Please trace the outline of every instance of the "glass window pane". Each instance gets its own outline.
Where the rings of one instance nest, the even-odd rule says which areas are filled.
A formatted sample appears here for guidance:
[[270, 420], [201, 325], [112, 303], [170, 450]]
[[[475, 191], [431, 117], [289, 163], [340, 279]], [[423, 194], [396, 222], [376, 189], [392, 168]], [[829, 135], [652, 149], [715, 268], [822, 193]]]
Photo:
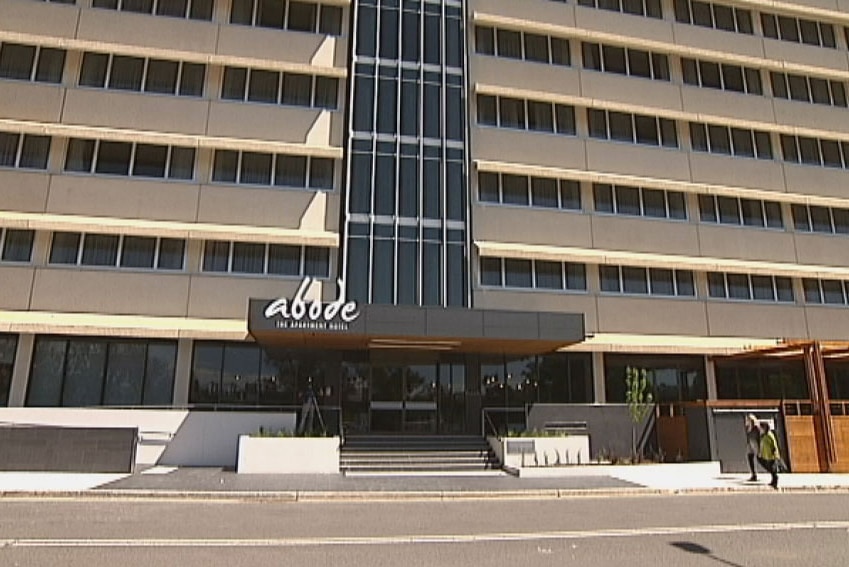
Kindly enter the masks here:
[[671, 296], [675, 295], [673, 276], [673, 271], [668, 269], [651, 268], [649, 271], [649, 275], [651, 286], [651, 293], [655, 295], [660, 295]]
[[271, 181], [272, 161], [272, 155], [263, 153], [243, 152], [242, 154], [240, 176], [240, 183], [266, 185], [270, 185]]
[[237, 178], [238, 152], [227, 150], [216, 150], [215, 153], [213, 173], [212, 180], [218, 182], [226, 182], [235, 183]]
[[85, 265], [110, 266], [115, 266], [117, 262], [119, 239], [118, 235], [108, 235], [86, 234], [83, 241], [83, 247], [81, 263]]
[[247, 100], [252, 102], [277, 103], [280, 76], [277, 72], [252, 69], [250, 73], [250, 78], [248, 86]]
[[133, 175], [137, 176], [161, 178], [165, 176], [168, 147], [164, 146], [145, 144], [137, 144], [133, 170]]
[[44, 47], [40, 49], [38, 65], [37, 64], [35, 79], [36, 81], [52, 83], [61, 83], [65, 60], [65, 50], [61, 49], [56, 49]]
[[102, 141], [99, 143], [95, 173], [117, 175], [128, 175], [130, 166], [130, 158], [132, 150], [132, 144], [123, 142], [117, 142]]
[[160, 246], [159, 257], [157, 265], [158, 269], [177, 270], [182, 270], [184, 265], [185, 245], [185, 240], [164, 238], [160, 240]]
[[177, 78], [179, 66], [177, 62], [151, 59], [148, 63], [148, 68], [145, 80], [145, 91], [150, 92], [169, 94], [174, 94], [177, 86]]
[[156, 239], [152, 237], [125, 236], [123, 240], [120, 265], [123, 267], [148, 268], [153, 268], [156, 246]]
[[34, 235], [34, 230], [6, 229], [4, 238], [3, 239], [2, 260], [12, 262], [28, 262], [31, 260]]
[[648, 294], [648, 287], [646, 269], [644, 268], [622, 266], [623, 291], [626, 293], [643, 294]]
[[3, 43], [0, 47], [0, 77], [8, 79], [26, 80], [30, 80], [36, 52], [36, 47], [10, 43]]
[[127, 406], [140, 405], [142, 401], [142, 391], [144, 378], [145, 360], [145, 345], [141, 343], [132, 343], [116, 342], [108, 345], [108, 359], [103, 396], [103, 405], [114, 405]]
[[281, 186], [306, 187], [307, 160], [306, 156], [276, 155], [275, 185]]
[[190, 180], [194, 178], [195, 148], [175, 147], [171, 147], [171, 159], [169, 169], [169, 177], [172, 179], [179, 179]]
[[582, 264], [566, 263], [566, 287], [570, 290], [581, 290], [586, 291], [587, 287], [586, 278], [586, 266]]
[[245, 90], [247, 79], [247, 69], [231, 67], [225, 67], [222, 85], [222, 91], [221, 98], [227, 100], [245, 100]]
[[256, 25], [264, 27], [275, 28], [283, 28], [285, 5], [285, 0], [256, 0], [257, 5], [256, 12]]
[[27, 400], [27, 406], [40, 407], [57, 407], [62, 405], [62, 392], [67, 344], [66, 339], [36, 337], [31, 374], [28, 385]]
[[733, 299], [741, 299], [746, 300], [751, 299], [751, 291], [749, 285], [749, 279], [747, 275], [743, 274], [727, 274], [729, 297]]
[[532, 187], [531, 189], [532, 205], [537, 207], [558, 208], [558, 184], [556, 179], [549, 178], [533, 177], [531, 180]]
[[322, 5], [319, 26], [319, 33], [338, 36], [342, 34], [342, 8], [339, 6], [334, 6]]
[[502, 202], [506, 204], [514, 204], [528, 206], [528, 178], [524, 176], [513, 175], [509, 174], [502, 174]]
[[317, 6], [316, 4], [294, 1], [289, 1], [289, 8], [288, 29], [298, 31], [313, 32], [316, 28], [316, 16]]
[[182, 96], [193, 96], [198, 97], [203, 96], [206, 69], [205, 65], [192, 63], [183, 63], [180, 81], [179, 94]]
[[101, 405], [106, 357], [106, 342], [82, 340], [69, 340], [66, 362], [65, 379], [62, 392], [62, 405], [66, 407], [79, 407]]
[[296, 276], [301, 274], [301, 248], [297, 246], [274, 244], [270, 244], [268, 254], [268, 273], [271, 274]]
[[263, 273], [264, 267], [265, 245], [258, 243], [245, 243], [235, 242], [233, 245], [233, 255], [231, 271], [235, 273], [249, 273], [256, 274]]
[[93, 159], [95, 143], [93, 140], [71, 139], [68, 144], [65, 167], [66, 171], [90, 173]]
[[144, 70], [144, 59], [136, 57], [120, 56], [115, 55], [112, 59], [111, 71], [109, 81], [109, 88], [125, 90], [140, 91], [142, 84], [142, 77]]
[[49, 136], [42, 136], [26, 134], [23, 138], [19, 164], [20, 168], [47, 169], [51, 139]]
[[62, 232], [55, 232], [53, 236], [49, 261], [50, 264], [77, 264], [79, 245], [81, 237], [80, 233]]
[[564, 284], [563, 277], [563, 265], [559, 262], [554, 262], [537, 260], [534, 263], [536, 274], [536, 287], [544, 289], [563, 289]]
[[[310, 159], [310, 178], [309, 187], [315, 189], [333, 189], [334, 183], [334, 161], [329, 158], [316, 158], [314, 157]], [[392, 186], [394, 187], [394, 174]]]
[[143, 405], [171, 406], [173, 398], [173, 384], [175, 375], [177, 350], [176, 343], [147, 343], [147, 358], [145, 370], [143, 396]]
[[532, 288], [531, 260], [508, 259], [504, 259], [505, 279], [505, 284], [507, 287], [528, 288]]
[[206, 272], [227, 272], [229, 269], [229, 259], [230, 243], [223, 241], [205, 241], [202, 270]]
[[481, 285], [488, 286], [502, 286], [502, 273], [501, 268], [502, 260], [499, 258], [493, 258], [485, 257], [480, 259], [481, 277]]
[[283, 88], [281, 102], [285, 104], [301, 106], [311, 106], [311, 95], [312, 79], [309, 75], [305, 75], [290, 73], [284, 73], [283, 78]]
[[338, 79], [330, 77], [316, 77], [315, 107], [333, 110], [337, 108]]

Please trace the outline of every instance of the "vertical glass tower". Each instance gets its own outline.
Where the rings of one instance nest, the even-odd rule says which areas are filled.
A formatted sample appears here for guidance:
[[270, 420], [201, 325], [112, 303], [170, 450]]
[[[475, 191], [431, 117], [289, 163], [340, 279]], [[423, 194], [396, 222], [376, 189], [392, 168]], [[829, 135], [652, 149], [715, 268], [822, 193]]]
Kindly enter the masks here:
[[355, 0], [348, 138], [348, 161], [344, 221], [343, 269], [346, 279], [348, 297], [364, 303], [436, 306], [469, 306], [467, 165], [465, 107], [465, 67], [466, 63], [463, 0]]

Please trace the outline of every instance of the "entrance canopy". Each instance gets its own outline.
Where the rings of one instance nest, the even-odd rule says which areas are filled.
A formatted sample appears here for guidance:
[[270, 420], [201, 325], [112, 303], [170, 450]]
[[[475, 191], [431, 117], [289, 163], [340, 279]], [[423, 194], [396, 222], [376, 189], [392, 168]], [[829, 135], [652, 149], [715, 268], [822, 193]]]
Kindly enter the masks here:
[[249, 303], [248, 331], [265, 348], [308, 348], [357, 350], [380, 349], [440, 351], [463, 353], [532, 355], [548, 353], [585, 339], [583, 314], [482, 310], [461, 308], [367, 305], [359, 306], [354, 303], [325, 303], [251, 299]]

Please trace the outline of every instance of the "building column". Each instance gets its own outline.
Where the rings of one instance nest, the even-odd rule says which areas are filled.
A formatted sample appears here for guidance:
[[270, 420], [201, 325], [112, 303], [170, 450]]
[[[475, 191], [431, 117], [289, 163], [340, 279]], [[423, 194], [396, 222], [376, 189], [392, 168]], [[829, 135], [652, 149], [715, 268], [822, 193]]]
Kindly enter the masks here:
[[604, 355], [600, 352], [593, 352], [592, 357], [593, 396], [593, 403], [602, 404], [606, 403], [605, 377], [604, 372]]
[[718, 395], [716, 381], [715, 364], [713, 358], [708, 355], [705, 359], [705, 363], [706, 395], [706, 400], [718, 400]]
[[191, 380], [192, 350], [193, 344], [193, 340], [189, 339], [179, 339], [175, 371], [175, 379], [172, 403], [176, 406], [183, 406], [188, 404], [188, 397]]
[[34, 349], [34, 343], [35, 335], [31, 334], [19, 334], [9, 395], [9, 407], [24, 407], [26, 399], [26, 394], [29, 370], [31, 367], [31, 362]]

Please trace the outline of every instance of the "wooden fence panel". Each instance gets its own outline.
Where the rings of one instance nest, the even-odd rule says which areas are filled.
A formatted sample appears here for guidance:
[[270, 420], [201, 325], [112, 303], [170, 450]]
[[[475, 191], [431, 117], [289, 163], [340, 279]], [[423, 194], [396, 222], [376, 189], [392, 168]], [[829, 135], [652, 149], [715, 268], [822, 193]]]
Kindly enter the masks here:
[[792, 471], [799, 473], [815, 473], [822, 472], [821, 458], [817, 433], [813, 416], [785, 416], [785, 423], [789, 456], [785, 456]]
[[833, 416], [832, 421], [835, 438], [835, 444], [838, 460], [836, 464], [833, 468], [833, 472], [840, 472], [845, 473], [849, 472], [849, 416]]

